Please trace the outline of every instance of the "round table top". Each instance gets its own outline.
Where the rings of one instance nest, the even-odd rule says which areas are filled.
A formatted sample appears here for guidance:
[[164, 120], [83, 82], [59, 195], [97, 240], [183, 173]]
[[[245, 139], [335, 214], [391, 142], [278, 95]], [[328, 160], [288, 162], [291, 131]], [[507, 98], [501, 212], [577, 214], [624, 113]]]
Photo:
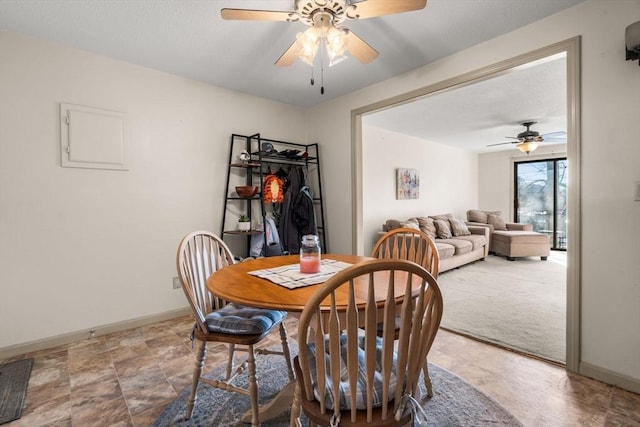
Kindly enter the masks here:
[[[299, 255], [291, 255], [262, 258], [241, 262], [224, 268], [212, 274], [207, 281], [207, 287], [211, 293], [228, 301], [236, 303], [260, 308], [275, 309], [293, 312], [301, 312], [309, 299], [322, 284], [306, 286], [295, 289], [289, 289], [265, 279], [248, 274], [247, 272], [299, 263]], [[331, 254], [323, 254], [322, 259], [331, 259], [353, 264], [372, 259], [373, 258], [353, 255]]]

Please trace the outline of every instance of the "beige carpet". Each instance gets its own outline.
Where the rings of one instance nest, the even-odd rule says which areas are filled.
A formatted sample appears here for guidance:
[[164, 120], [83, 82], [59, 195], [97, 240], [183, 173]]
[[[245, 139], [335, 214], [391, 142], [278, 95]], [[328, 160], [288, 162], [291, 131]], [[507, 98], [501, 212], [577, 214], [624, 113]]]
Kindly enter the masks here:
[[554, 361], [566, 363], [566, 252], [553, 251], [547, 261], [541, 261], [539, 257], [519, 258], [512, 262], [504, 258], [491, 255], [485, 259], [441, 274], [438, 279], [443, 294], [444, 310], [441, 326], [448, 329]]

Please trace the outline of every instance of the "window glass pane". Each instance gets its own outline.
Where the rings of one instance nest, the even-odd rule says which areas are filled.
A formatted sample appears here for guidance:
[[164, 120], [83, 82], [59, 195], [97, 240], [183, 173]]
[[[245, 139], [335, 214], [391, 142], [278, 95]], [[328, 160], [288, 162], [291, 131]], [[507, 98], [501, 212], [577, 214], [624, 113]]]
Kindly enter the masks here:
[[533, 225], [533, 230], [548, 235], [554, 249], [566, 249], [566, 187], [567, 169], [566, 158], [557, 160], [549, 160], [515, 163], [516, 188], [515, 203], [516, 221], [522, 223], [529, 223]]
[[558, 160], [556, 166], [557, 170], [556, 181], [557, 196], [556, 197], [556, 237], [553, 247], [561, 249], [566, 249], [567, 214], [567, 160]]

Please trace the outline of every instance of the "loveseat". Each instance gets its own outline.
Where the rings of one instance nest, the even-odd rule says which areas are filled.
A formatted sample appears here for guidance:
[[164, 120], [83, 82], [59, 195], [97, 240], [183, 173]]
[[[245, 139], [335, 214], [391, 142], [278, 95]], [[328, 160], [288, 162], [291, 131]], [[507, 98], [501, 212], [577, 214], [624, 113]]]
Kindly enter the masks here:
[[508, 260], [513, 261], [517, 257], [526, 257], [539, 256], [542, 260], [546, 260], [550, 252], [550, 245], [548, 236], [542, 233], [534, 232], [531, 224], [506, 222], [499, 211], [488, 211], [475, 209], [467, 210], [467, 219], [466, 223], [469, 227], [474, 226], [482, 226], [488, 228], [490, 235], [488, 251], [493, 254], [505, 256]]
[[490, 231], [487, 226], [468, 226], [463, 220], [454, 218], [452, 214], [444, 214], [424, 217], [415, 217], [404, 220], [390, 219], [385, 222], [377, 235], [377, 239], [386, 232], [395, 228], [404, 227], [419, 229], [425, 233], [435, 241], [440, 261], [439, 272], [443, 272], [479, 260], [483, 260], [488, 255]]

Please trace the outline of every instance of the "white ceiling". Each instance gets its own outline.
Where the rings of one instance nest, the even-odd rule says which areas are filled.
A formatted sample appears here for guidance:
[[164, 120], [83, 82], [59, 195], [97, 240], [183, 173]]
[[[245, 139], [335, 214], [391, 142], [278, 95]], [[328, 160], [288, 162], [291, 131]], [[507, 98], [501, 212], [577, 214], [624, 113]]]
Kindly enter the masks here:
[[[513, 137], [526, 129], [520, 123], [530, 121], [538, 122], [530, 128], [543, 135], [558, 132], [566, 132], [566, 58], [564, 53], [516, 68], [503, 75], [423, 98], [418, 100], [363, 117], [364, 124], [479, 153], [497, 151], [516, 148], [511, 143], [487, 148], [489, 144], [517, 142]], [[565, 144], [567, 140], [559, 142], [546, 137], [544, 145]]]
[[[0, 0], [0, 29], [13, 31], [189, 78], [291, 104], [308, 107], [398, 75], [548, 16], [585, 0], [429, 0], [423, 10], [358, 21], [347, 21], [343, 23], [380, 52], [380, 57], [365, 66], [352, 58], [324, 70], [325, 95], [321, 95], [319, 88], [319, 69], [315, 70], [316, 86], [310, 86], [311, 68], [299, 60], [291, 67], [277, 67], [273, 64], [295, 39], [295, 34], [307, 28], [301, 23], [221, 20], [221, 8], [240, 8], [291, 11], [294, 4], [292, 0]], [[540, 121], [540, 133], [563, 130], [561, 122], [549, 122], [547, 115], [556, 115], [558, 107], [550, 97], [552, 85], [533, 73], [535, 81], [527, 85], [531, 91], [510, 92], [519, 86], [517, 79], [492, 88], [496, 108], [487, 116], [487, 91], [471, 87], [465, 97], [474, 96], [475, 102], [446, 101], [459, 115], [452, 124], [451, 114], [445, 120], [435, 121], [435, 114], [420, 114], [420, 122], [425, 122], [424, 117], [434, 117], [430, 135], [406, 121], [404, 131], [429, 139], [438, 138], [444, 142], [443, 129], [436, 131], [435, 123], [447, 123], [447, 128], [460, 130], [457, 139], [470, 139], [465, 132], [479, 132], [486, 128], [502, 126], [500, 138], [516, 134], [522, 130], [516, 123], [530, 119]], [[514, 105], [523, 109], [517, 116], [512, 115]], [[498, 142], [494, 133], [487, 141]], [[455, 98], [457, 90], [448, 95]]]

